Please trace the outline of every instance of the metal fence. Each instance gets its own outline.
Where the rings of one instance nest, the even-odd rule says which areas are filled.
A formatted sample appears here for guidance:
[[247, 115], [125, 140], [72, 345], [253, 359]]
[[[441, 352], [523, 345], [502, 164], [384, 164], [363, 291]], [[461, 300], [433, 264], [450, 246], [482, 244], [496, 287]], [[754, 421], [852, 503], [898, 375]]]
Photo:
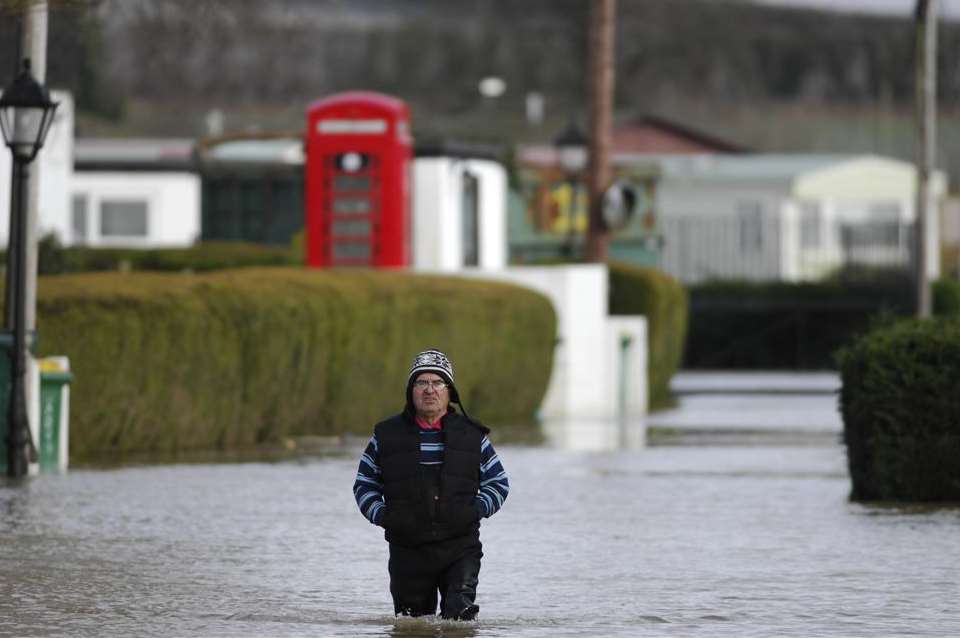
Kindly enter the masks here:
[[913, 269], [913, 225], [901, 222], [845, 221], [813, 228], [786, 224], [777, 216], [762, 215], [719, 218], [703, 215], [678, 216], [660, 218], [658, 227], [663, 240], [657, 264], [661, 269], [687, 283], [724, 279], [756, 281], [817, 281], [852, 268], [891, 269]]

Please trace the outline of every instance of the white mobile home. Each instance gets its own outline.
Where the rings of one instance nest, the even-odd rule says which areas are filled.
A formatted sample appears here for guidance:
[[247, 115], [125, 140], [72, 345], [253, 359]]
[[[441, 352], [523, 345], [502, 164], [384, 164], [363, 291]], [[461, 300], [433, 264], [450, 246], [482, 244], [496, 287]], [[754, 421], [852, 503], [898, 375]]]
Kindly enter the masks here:
[[[911, 163], [879, 156], [757, 154], [753, 155], [718, 155], [618, 157], [618, 163], [656, 163], [661, 175], [657, 188], [656, 205], [658, 225], [664, 240], [660, 265], [665, 271], [688, 283], [724, 278], [797, 281], [817, 279], [849, 263], [885, 266], [906, 266], [910, 264], [912, 230], [915, 217], [916, 171]], [[941, 202], [947, 188], [944, 176], [938, 172], [933, 179], [934, 204]], [[933, 214], [928, 225], [928, 246], [937, 246], [937, 215]], [[930, 250], [926, 268], [935, 277], [939, 268], [935, 251]]]
[[482, 152], [464, 147], [445, 146], [436, 148], [418, 147], [412, 169], [413, 268], [420, 270], [456, 271], [466, 267], [497, 269], [505, 267], [507, 263], [506, 210], [507, 198], [507, 175], [502, 164]]
[[200, 179], [193, 165], [193, 140], [164, 139], [160, 140], [78, 139], [75, 143], [75, 168], [71, 191], [71, 212], [69, 218], [57, 219], [55, 230], [65, 245], [87, 245], [97, 247], [184, 247], [193, 244], [200, 234]]

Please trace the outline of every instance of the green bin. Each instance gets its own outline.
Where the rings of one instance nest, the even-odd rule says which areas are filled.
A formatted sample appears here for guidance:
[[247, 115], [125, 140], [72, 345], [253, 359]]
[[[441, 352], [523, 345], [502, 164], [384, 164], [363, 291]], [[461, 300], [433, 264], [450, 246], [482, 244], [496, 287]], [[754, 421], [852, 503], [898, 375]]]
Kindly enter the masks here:
[[69, 386], [72, 376], [69, 370], [69, 361], [67, 357], [48, 357], [38, 360], [40, 372], [40, 420], [38, 448], [38, 459], [40, 471], [65, 471], [68, 464], [69, 421]]

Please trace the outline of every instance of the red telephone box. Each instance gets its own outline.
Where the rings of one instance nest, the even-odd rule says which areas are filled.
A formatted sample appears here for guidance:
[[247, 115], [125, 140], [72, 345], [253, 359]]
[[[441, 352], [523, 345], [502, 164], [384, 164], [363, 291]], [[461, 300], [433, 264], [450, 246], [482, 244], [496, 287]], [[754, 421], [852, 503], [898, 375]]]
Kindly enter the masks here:
[[405, 102], [389, 96], [371, 92], [347, 92], [316, 101], [307, 109], [306, 162], [306, 264], [311, 267], [347, 266], [402, 267], [410, 264], [409, 166], [412, 153], [412, 141], [409, 130], [409, 111]]

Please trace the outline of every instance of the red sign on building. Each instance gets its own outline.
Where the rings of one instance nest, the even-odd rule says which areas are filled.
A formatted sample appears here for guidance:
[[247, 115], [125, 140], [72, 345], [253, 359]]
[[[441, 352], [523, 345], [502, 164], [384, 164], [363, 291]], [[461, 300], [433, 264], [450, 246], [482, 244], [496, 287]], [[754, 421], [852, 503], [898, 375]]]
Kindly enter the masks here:
[[349, 92], [322, 99], [310, 105], [307, 111], [306, 160], [306, 261], [312, 267], [351, 266], [402, 267], [410, 264], [410, 234], [409, 167], [412, 154], [412, 140], [409, 130], [409, 110], [405, 103], [393, 97], [371, 92]]

